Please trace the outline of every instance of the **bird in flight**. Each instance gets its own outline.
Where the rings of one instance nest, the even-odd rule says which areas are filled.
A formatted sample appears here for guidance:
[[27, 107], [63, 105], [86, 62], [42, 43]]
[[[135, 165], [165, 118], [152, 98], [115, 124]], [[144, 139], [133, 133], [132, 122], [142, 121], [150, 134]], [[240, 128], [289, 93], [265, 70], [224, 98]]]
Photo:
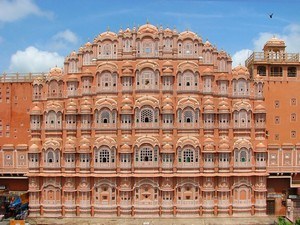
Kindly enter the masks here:
[[269, 14], [270, 19], [274, 18], [273, 17], [273, 13]]

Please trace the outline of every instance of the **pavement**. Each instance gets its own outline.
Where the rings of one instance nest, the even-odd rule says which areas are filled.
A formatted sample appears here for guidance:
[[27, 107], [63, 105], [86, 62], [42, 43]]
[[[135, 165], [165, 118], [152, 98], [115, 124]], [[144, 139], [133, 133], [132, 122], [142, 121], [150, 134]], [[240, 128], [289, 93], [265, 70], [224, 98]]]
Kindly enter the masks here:
[[[277, 217], [273, 216], [262, 216], [258, 217], [252, 216], [254, 217], [228, 217], [192, 218], [29, 218], [25, 221], [31, 225], [87, 225], [273, 225], [276, 220], [277, 222]], [[0, 222], [0, 225], [6, 225], [10, 223], [2, 224]]]

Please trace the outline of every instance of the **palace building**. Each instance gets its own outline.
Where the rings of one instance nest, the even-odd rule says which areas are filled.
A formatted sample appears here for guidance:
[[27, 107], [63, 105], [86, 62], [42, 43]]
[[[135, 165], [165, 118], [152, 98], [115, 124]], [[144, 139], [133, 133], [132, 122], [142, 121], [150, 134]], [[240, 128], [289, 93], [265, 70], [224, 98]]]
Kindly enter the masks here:
[[12, 190], [29, 190], [30, 217], [168, 217], [173, 216], [180, 217], [265, 215], [270, 214], [294, 216], [292, 208], [297, 206], [289, 196], [297, 196], [300, 185], [300, 154], [299, 127], [300, 65], [298, 53], [285, 53], [285, 42], [274, 37], [266, 43], [262, 52], [255, 52], [246, 60], [246, 66], [232, 67], [232, 59], [225, 51], [220, 50], [191, 31], [178, 32], [174, 29], [156, 27], [148, 23], [137, 28], [121, 30], [117, 33], [107, 31], [98, 35], [92, 42], [88, 42], [65, 58], [64, 68], [53, 67], [48, 74], [5, 75], [0, 78], [0, 165], [1, 169], [0, 184], [6, 185]]

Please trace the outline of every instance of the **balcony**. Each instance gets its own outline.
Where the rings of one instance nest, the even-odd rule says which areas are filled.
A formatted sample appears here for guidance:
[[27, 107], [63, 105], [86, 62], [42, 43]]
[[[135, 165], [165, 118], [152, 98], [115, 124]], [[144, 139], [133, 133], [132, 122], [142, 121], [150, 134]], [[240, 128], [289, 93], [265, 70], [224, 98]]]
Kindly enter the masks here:
[[177, 206], [198, 206], [199, 204], [198, 200], [178, 200], [177, 202]]
[[215, 166], [214, 163], [215, 162], [204, 162], [203, 169], [204, 167], [204, 172], [210, 172], [214, 171]]
[[133, 87], [131, 86], [122, 86], [122, 92], [132, 92], [133, 91]]
[[198, 123], [178, 123], [177, 126], [178, 129], [200, 129], [200, 124]]
[[208, 199], [203, 199], [203, 204], [202, 202], [203, 208], [213, 208], [214, 206], [214, 200], [213, 199], [207, 200]]
[[121, 162], [120, 165], [120, 169], [122, 169], [126, 170], [131, 169], [132, 165], [131, 166], [131, 162]]
[[111, 171], [115, 172], [116, 168], [116, 163], [114, 162], [105, 162], [107, 163], [101, 162], [103, 163], [96, 163], [94, 164], [94, 168], [95, 172], [99, 171], [100, 172]]
[[220, 199], [218, 201], [218, 207], [222, 208], [227, 207], [229, 207], [230, 201], [229, 203], [229, 199], [222, 199], [224, 200]]
[[168, 170], [173, 169], [173, 162], [162, 162], [161, 166], [162, 168], [163, 169], [164, 169]]
[[49, 93], [51, 94], [47, 94], [47, 98], [50, 99], [54, 99], [63, 98], [63, 94], [61, 93]]
[[255, 199], [255, 206], [258, 207], [266, 207], [266, 199]]
[[177, 88], [177, 92], [180, 93], [198, 93], [200, 92], [198, 87], [197, 86], [193, 87], [189, 86], [178, 86]]
[[281, 54], [277, 57], [272, 57], [275, 55], [269, 54], [262, 52], [253, 52], [251, 56], [246, 60], [246, 67], [247, 67], [251, 64], [255, 63], [256, 62], [275, 62], [273, 63], [280, 62], [285, 62], [298, 63], [299, 61], [299, 53], [283, 53]]
[[167, 91], [173, 92], [174, 88], [175, 87], [171, 86], [163, 85], [162, 88], [163, 93], [164, 92], [169, 92]]
[[223, 172], [225, 169], [226, 171], [229, 170], [230, 166], [230, 163], [228, 162], [219, 162], [219, 169], [221, 173], [223, 169]]
[[116, 123], [100, 123], [102, 124], [96, 123], [95, 126], [95, 130], [116, 130], [117, 128]]
[[173, 123], [162, 123], [162, 128], [165, 129], [173, 129], [174, 125], [173, 127]]
[[256, 161], [256, 165], [255, 163], [256, 169], [261, 169], [265, 170], [266, 168], [266, 161]]
[[134, 163], [134, 167], [139, 169], [143, 169], [156, 168], [157, 170], [158, 166], [158, 162], [154, 162], [150, 161], [151, 162], [136, 162]]
[[121, 123], [120, 129], [121, 128], [123, 130], [131, 130], [132, 128], [132, 127], [131, 123]]
[[159, 123], [136, 123], [135, 125], [135, 129], [159, 129]]
[[186, 169], [199, 170], [200, 167], [199, 162], [184, 162], [186, 163], [179, 162], [177, 166], [178, 169], [182, 169], [182, 170]]

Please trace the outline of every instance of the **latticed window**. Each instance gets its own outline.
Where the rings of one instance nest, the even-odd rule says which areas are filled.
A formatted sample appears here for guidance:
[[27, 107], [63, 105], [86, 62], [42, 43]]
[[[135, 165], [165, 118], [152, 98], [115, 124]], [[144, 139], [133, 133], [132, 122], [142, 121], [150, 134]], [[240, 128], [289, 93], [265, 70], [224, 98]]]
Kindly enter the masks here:
[[147, 147], [144, 147], [144, 148], [140, 150], [140, 161], [153, 161], [153, 150]]
[[141, 122], [146, 123], [150, 123], [154, 122], [154, 113], [152, 109], [146, 108], [148, 109], [142, 109], [141, 112]]
[[45, 154], [45, 158], [44, 162], [49, 163], [59, 163], [59, 152], [58, 150], [54, 151], [53, 149], [48, 149]]
[[235, 162], [240, 163], [246, 163], [250, 162], [250, 154], [248, 149], [244, 148], [243, 148], [239, 150], [236, 150], [235, 153]]
[[101, 152], [100, 150], [99, 157], [99, 162], [100, 162], [104, 163], [109, 162], [109, 151], [107, 150], [102, 150]]
[[128, 52], [131, 51], [131, 41], [128, 39], [127, 38], [124, 42], [124, 52]]
[[104, 56], [108, 56], [112, 55], [112, 44], [104, 44], [102, 47], [102, 55]]
[[183, 114], [185, 124], [186, 123], [190, 123], [194, 122], [194, 112], [191, 110], [185, 110]]
[[194, 153], [191, 149], [187, 149], [183, 151], [183, 162], [194, 162]]
[[86, 53], [84, 53], [83, 58], [83, 65], [87, 65], [91, 64], [92, 54], [88, 52]]
[[110, 123], [110, 112], [107, 110], [103, 110], [101, 113], [101, 123]]

